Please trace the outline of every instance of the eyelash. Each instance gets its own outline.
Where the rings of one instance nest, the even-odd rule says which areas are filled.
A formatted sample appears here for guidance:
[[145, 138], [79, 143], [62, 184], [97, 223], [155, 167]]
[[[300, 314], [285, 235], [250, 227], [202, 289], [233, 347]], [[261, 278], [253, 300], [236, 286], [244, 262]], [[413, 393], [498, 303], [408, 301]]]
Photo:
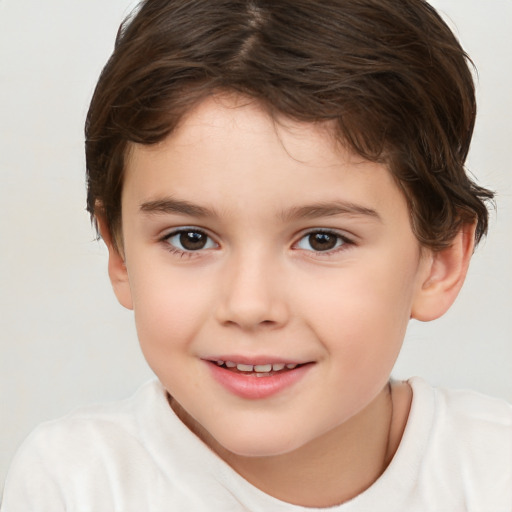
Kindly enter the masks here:
[[217, 243], [213, 241], [212, 237], [210, 236], [204, 231], [200, 229], [192, 227], [190, 228], [184, 227], [171, 232], [165, 235], [161, 240], [165, 245], [167, 250], [171, 253], [179, 256], [182, 258], [190, 258], [196, 256], [205, 249], [209, 249], [213, 247], [203, 247], [196, 250], [190, 249], [181, 249], [172, 244], [170, 240], [175, 237], [186, 234], [194, 234], [201, 235], [207, 238], [206, 244], [212, 242], [218, 247]]
[[306, 240], [313, 235], [325, 235], [334, 237], [336, 241], [335, 247], [325, 250], [313, 250], [303, 249], [308, 253], [310, 253], [310, 257], [330, 257], [342, 251], [348, 250], [350, 247], [355, 245], [355, 242], [346, 236], [341, 234], [338, 232], [328, 229], [314, 229], [304, 233], [303, 233], [299, 240], [295, 243], [293, 247], [297, 247], [304, 240]]
[[[345, 250], [355, 245], [354, 241], [344, 235], [332, 230], [326, 229], [314, 229], [302, 234], [298, 241], [293, 244], [292, 249], [303, 250], [312, 254], [316, 257], [328, 257]], [[198, 228], [184, 228], [175, 230], [161, 238], [161, 242], [165, 244], [166, 250], [173, 254], [177, 255], [182, 258], [190, 258], [198, 255], [204, 250], [214, 248], [212, 247], [201, 247], [196, 250], [190, 249], [181, 249], [172, 244], [170, 240], [175, 237], [185, 234], [195, 234], [207, 237], [206, 245], [213, 243], [218, 248], [218, 244], [206, 232]], [[323, 250], [310, 250], [299, 247], [299, 244], [310, 237], [317, 234], [335, 237], [336, 243], [334, 248]]]

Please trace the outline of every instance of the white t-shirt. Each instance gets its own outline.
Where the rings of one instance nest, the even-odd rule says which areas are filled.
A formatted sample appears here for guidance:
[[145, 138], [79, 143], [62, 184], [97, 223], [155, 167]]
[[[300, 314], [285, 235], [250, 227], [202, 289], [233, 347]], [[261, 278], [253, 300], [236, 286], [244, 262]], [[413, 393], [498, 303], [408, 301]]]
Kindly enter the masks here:
[[[177, 417], [168, 405], [163, 388], [156, 380], [144, 385], [131, 399], [111, 405], [84, 408], [61, 419], [43, 424], [30, 435], [15, 456], [6, 482], [1, 512], [104, 512], [241, 512], [311, 512], [317, 509], [294, 506], [271, 497], [251, 485], [212, 452]], [[512, 405], [469, 391], [450, 391], [433, 388], [419, 378], [409, 380], [413, 390], [412, 406], [402, 441], [391, 463], [382, 476], [367, 490], [349, 502], [330, 508], [330, 512], [512, 512]]]

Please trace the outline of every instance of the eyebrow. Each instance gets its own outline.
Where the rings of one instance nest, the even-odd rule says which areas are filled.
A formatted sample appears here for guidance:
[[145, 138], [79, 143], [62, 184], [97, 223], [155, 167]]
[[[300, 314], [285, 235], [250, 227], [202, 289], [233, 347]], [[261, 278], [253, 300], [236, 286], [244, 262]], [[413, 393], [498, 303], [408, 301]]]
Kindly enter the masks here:
[[282, 212], [280, 216], [282, 220], [286, 221], [303, 219], [310, 220], [319, 218], [343, 215], [348, 216], [359, 216], [370, 217], [382, 222], [381, 218], [376, 210], [349, 202], [339, 201], [325, 202], [291, 208]]
[[170, 198], [164, 198], [162, 199], [148, 201], [141, 204], [140, 209], [141, 212], [149, 214], [172, 214], [174, 213], [197, 217], [212, 217], [216, 216], [215, 211], [195, 204], [187, 201]]
[[[349, 202], [339, 201], [334, 201], [330, 202], [324, 202], [295, 207], [280, 212], [279, 217], [284, 222], [296, 220], [313, 220], [319, 218], [343, 215], [348, 216], [359, 216], [370, 217], [382, 222], [381, 218], [376, 210]], [[159, 214], [180, 214], [193, 217], [218, 217], [217, 211], [183, 200], [178, 200], [171, 197], [148, 201], [141, 204], [140, 211], [148, 215]]]

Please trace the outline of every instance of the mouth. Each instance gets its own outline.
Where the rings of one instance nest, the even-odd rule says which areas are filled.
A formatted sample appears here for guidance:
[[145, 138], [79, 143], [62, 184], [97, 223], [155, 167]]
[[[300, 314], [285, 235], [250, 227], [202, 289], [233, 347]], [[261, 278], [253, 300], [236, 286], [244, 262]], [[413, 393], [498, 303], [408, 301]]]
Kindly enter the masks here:
[[273, 363], [255, 364], [237, 363], [232, 361], [214, 360], [216, 361], [209, 361], [221, 368], [225, 369], [234, 373], [242, 374], [246, 376], [259, 377], [269, 377], [291, 371], [305, 365], [298, 363]]
[[228, 392], [244, 399], [249, 399], [253, 400], [269, 398], [297, 385], [302, 381], [314, 366], [314, 362], [301, 363], [283, 360], [271, 362], [271, 359], [249, 360], [251, 359], [229, 357], [225, 359], [205, 359], [204, 361], [208, 364], [212, 377]]

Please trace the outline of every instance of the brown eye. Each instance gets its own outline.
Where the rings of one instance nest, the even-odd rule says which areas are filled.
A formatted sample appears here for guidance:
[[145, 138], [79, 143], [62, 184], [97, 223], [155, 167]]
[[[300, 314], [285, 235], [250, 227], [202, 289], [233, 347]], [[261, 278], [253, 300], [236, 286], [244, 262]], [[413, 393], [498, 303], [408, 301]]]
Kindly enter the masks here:
[[196, 230], [180, 230], [169, 235], [166, 239], [167, 242], [177, 250], [186, 252], [189, 251], [199, 251], [199, 250], [212, 248], [216, 246], [215, 242], [207, 235], [204, 232]]
[[319, 232], [313, 232], [306, 235], [297, 244], [300, 249], [316, 252], [326, 252], [338, 248], [347, 242], [338, 234], [331, 232], [317, 231]]
[[309, 235], [309, 243], [311, 247], [315, 250], [320, 251], [331, 250], [336, 246], [338, 237], [331, 234], [325, 233], [317, 233]]
[[192, 232], [182, 232], [180, 235], [180, 242], [183, 247], [187, 250], [192, 250], [190, 251], [196, 250], [203, 249], [207, 242], [207, 237], [203, 233], [190, 231]]

